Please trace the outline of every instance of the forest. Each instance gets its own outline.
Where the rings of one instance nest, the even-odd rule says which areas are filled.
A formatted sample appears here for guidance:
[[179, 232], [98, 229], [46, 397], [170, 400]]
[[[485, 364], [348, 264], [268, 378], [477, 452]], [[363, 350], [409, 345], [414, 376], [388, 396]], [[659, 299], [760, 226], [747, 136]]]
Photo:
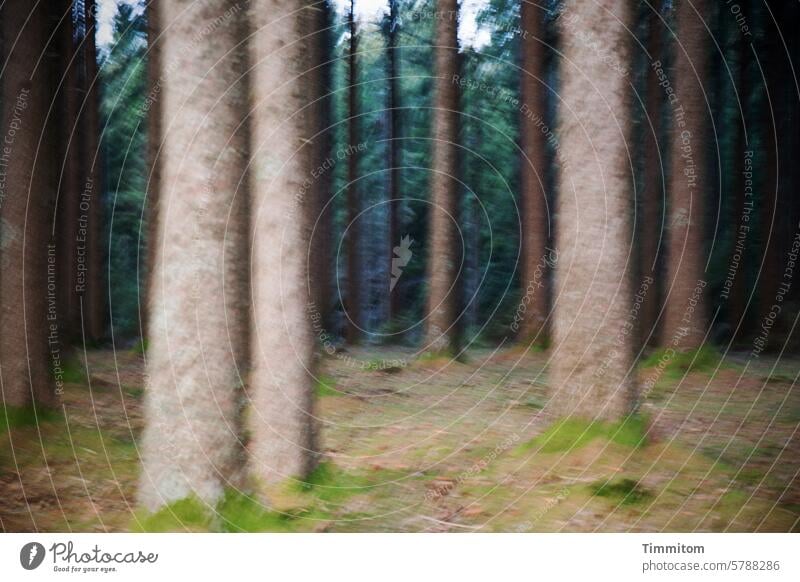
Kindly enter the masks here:
[[797, 0], [7, 0], [0, 5], [2, 136], [0, 177], [0, 532], [800, 532], [800, 281], [800, 97]]

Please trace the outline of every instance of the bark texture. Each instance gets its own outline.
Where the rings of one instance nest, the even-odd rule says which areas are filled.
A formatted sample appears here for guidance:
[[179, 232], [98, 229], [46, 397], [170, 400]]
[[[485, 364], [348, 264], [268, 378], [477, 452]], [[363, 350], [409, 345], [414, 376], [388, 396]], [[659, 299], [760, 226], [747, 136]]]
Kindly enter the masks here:
[[389, 188], [389, 225], [388, 266], [387, 273], [390, 277], [387, 282], [390, 294], [388, 304], [387, 320], [390, 324], [399, 313], [402, 307], [400, 288], [392, 287], [392, 264], [397, 259], [393, 249], [401, 243], [402, 232], [401, 209], [401, 160], [400, 121], [399, 60], [398, 35], [399, 29], [398, 0], [389, 0], [389, 18], [387, 30], [387, 62], [388, 88], [387, 103], [389, 118], [387, 141], [389, 149]]
[[358, 343], [362, 333], [361, 277], [360, 230], [358, 216], [361, 208], [358, 184], [358, 145], [360, 140], [359, 131], [357, 56], [358, 50], [358, 40], [354, 4], [355, 0], [351, 0], [349, 30], [350, 28], [348, 98], [348, 136], [350, 147], [348, 159], [347, 214], [347, 294], [345, 303], [347, 322], [347, 341], [352, 344]]
[[252, 124], [253, 276], [253, 346], [254, 367], [250, 385], [250, 395], [253, 405], [252, 422], [251, 469], [260, 485], [269, 486], [291, 478], [304, 478], [313, 470], [316, 459], [313, 401], [314, 365], [312, 335], [308, 309], [307, 258], [309, 239], [309, 206], [313, 206], [303, 183], [310, 177], [312, 148], [307, 146], [309, 96], [317, 90], [307, 86], [308, 47], [312, 10], [301, 0], [257, 0], [251, 3]]
[[[50, 268], [48, 216], [53, 200], [51, 169], [55, 164], [47, 155], [54, 150], [45, 143], [46, 114], [50, 99], [49, 81], [44, 59], [48, 28], [45, 2], [34, 6], [25, 0], [9, 0], [1, 6], [4, 72], [2, 77], [3, 147], [0, 151], [0, 164], [5, 175], [0, 180], [0, 331], [0, 386], [4, 402], [11, 405], [53, 404], [55, 396], [48, 372], [47, 276]], [[55, 250], [52, 268], [55, 273]], [[57, 301], [55, 289], [52, 300]]]
[[522, 223], [522, 245], [521, 294], [525, 312], [519, 326], [519, 335], [522, 340], [538, 343], [547, 343], [546, 322], [548, 313], [549, 283], [550, 279], [548, 271], [553, 261], [547, 248], [549, 233], [548, 206], [544, 184], [547, 160], [546, 153], [546, 135], [539, 128], [545, 117], [545, 93], [547, 89], [544, 68], [544, 26], [545, 8], [534, 2], [525, 0], [521, 3], [522, 49], [520, 139], [523, 156], [520, 171]]
[[429, 352], [456, 353], [459, 347], [458, 319], [460, 303], [457, 282], [462, 260], [459, 225], [458, 174], [459, 94], [456, 79], [459, 73], [457, 0], [438, 0], [436, 13], [435, 68], [435, 91], [433, 121], [433, 155], [431, 177], [431, 200], [429, 210], [429, 235], [427, 322], [425, 346]]
[[672, 129], [671, 140], [668, 226], [667, 277], [665, 289], [665, 311], [661, 342], [665, 346], [689, 349], [702, 345], [707, 329], [707, 282], [705, 276], [704, 227], [707, 190], [711, 186], [706, 163], [706, 154], [710, 117], [704, 86], [708, 76], [711, 51], [708, 34], [703, 19], [712, 13], [709, 0], [678, 0], [676, 8], [676, 34], [673, 82], [677, 101], [672, 107]]
[[623, 0], [616, 0], [603, 3], [568, 1], [560, 18], [564, 52], [561, 95], [563, 104], [559, 127], [561, 158], [558, 216], [557, 245], [559, 266], [556, 272], [556, 285], [554, 334], [555, 348], [552, 359], [552, 385], [555, 392], [549, 404], [557, 415], [616, 420], [631, 410], [636, 391], [631, 373], [633, 363], [632, 336], [626, 326], [632, 305], [630, 252], [633, 190], [632, 168], [627, 147], [630, 128], [629, 96], [630, 82], [625, 68], [629, 62], [632, 18], [631, 4]]
[[225, 485], [238, 486], [243, 451], [238, 440], [241, 402], [240, 372], [247, 362], [248, 320], [248, 231], [245, 185], [248, 142], [242, 123], [247, 113], [247, 92], [243, 77], [246, 67], [246, 54], [240, 43], [244, 36], [244, 9], [233, 0], [166, 0], [158, 2], [158, 21], [171, 23], [162, 47], [163, 149], [164, 157], [153, 291], [150, 301], [150, 337], [143, 445], [144, 468], [140, 488], [140, 502], [149, 509], [192, 495], [212, 504], [221, 496]]

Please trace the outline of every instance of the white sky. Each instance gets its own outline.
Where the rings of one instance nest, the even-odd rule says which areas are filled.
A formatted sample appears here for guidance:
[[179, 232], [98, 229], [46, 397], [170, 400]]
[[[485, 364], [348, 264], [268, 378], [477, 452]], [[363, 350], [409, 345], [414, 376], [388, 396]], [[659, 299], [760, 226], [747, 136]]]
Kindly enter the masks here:
[[[488, 4], [488, 0], [461, 0], [461, 7], [459, 36], [463, 44], [479, 49], [490, 42], [490, 31], [484, 28], [478, 28], [476, 17], [479, 11]], [[113, 34], [112, 23], [117, 10], [117, 4], [124, 3], [142, 6], [142, 0], [97, 0], [98, 10], [98, 28], [96, 41], [103, 48], [107, 48], [112, 40]], [[355, 4], [357, 13], [360, 19], [372, 21], [377, 21], [381, 15], [388, 11], [388, 5], [386, 0], [356, 0]], [[349, 8], [350, 0], [333, 0], [336, 10], [341, 14], [346, 13]]]

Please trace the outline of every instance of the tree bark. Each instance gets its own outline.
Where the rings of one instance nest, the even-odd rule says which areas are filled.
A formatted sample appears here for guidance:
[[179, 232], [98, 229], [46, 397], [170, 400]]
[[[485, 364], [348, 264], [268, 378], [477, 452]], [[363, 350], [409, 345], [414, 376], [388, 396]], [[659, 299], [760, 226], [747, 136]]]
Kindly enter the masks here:
[[350, 344], [357, 344], [362, 334], [361, 275], [360, 236], [359, 220], [360, 204], [358, 181], [358, 160], [359, 128], [357, 64], [358, 40], [354, 4], [355, 0], [351, 0], [349, 20], [350, 39], [349, 45], [348, 132], [349, 140], [347, 202], [347, 295], [346, 299], [347, 339]]
[[248, 235], [246, 177], [248, 142], [244, 121], [247, 115], [246, 54], [241, 40], [245, 38], [244, 9], [233, 0], [163, 0], [158, 3], [158, 21], [171, 24], [163, 38], [161, 70], [164, 121], [162, 177], [153, 291], [150, 301], [150, 337], [143, 445], [143, 473], [140, 486], [140, 501], [149, 510], [192, 495], [210, 504], [219, 499], [226, 485], [240, 486], [242, 458], [240, 442], [241, 376], [247, 365], [248, 326]]
[[3, 148], [0, 152], [0, 167], [5, 175], [0, 182], [0, 338], [0, 385], [4, 403], [16, 406], [31, 404], [53, 405], [55, 396], [48, 372], [48, 346], [49, 326], [47, 318], [48, 300], [57, 301], [57, 292], [49, 297], [47, 278], [51, 270], [55, 273], [55, 250], [50, 255], [48, 221], [53, 196], [50, 171], [54, 164], [47, 154], [53, 150], [43, 143], [50, 92], [46, 67], [39, 60], [46, 50], [47, 7], [43, 2], [33, 6], [24, 0], [9, 0], [2, 5], [2, 28], [4, 67], [2, 82], [3, 98]]
[[456, 0], [438, 0], [436, 13], [435, 80], [435, 96], [433, 118], [433, 154], [431, 178], [431, 200], [429, 212], [429, 235], [427, 322], [425, 348], [428, 352], [456, 355], [460, 342], [458, 321], [460, 302], [457, 282], [462, 262], [459, 227], [459, 158], [458, 149], [459, 127], [459, 94], [456, 80], [459, 73], [458, 44], [458, 5]]
[[662, 106], [664, 94], [654, 63], [663, 63], [662, 41], [664, 24], [661, 19], [659, 11], [660, 4], [654, 4], [648, 16], [649, 25], [648, 36], [648, 47], [649, 57], [646, 86], [646, 115], [644, 127], [644, 183], [641, 200], [640, 253], [640, 274], [643, 282], [650, 280], [648, 289], [643, 298], [640, 310], [639, 336], [641, 342], [645, 345], [658, 343], [656, 330], [660, 306], [659, 287], [660, 278], [658, 265], [659, 259], [659, 249], [662, 238], [662, 212], [666, 191], [666, 180], [665, 155], [661, 148], [660, 139], [662, 128]]
[[545, 117], [545, 93], [547, 85], [544, 76], [545, 47], [543, 38], [545, 9], [532, 0], [523, 0], [521, 5], [522, 49], [520, 139], [522, 154], [520, 172], [522, 223], [522, 238], [521, 300], [526, 309], [519, 325], [518, 335], [522, 341], [546, 345], [548, 332], [546, 324], [548, 312], [549, 286], [549, 269], [553, 261], [547, 249], [549, 233], [548, 206], [545, 188], [546, 154], [546, 136], [537, 124], [542, 124]]
[[633, 376], [633, 338], [629, 328], [632, 299], [630, 246], [632, 227], [633, 177], [628, 148], [630, 129], [628, 64], [633, 20], [632, 5], [624, 0], [616, 0], [601, 4], [574, 0], [566, 3], [560, 19], [564, 52], [561, 94], [563, 104], [559, 127], [561, 164], [559, 182], [556, 285], [552, 379], [553, 394], [549, 407], [558, 415], [605, 419], [617, 419], [631, 412], [635, 397], [635, 384]]
[[[103, 188], [101, 173], [101, 162], [99, 115], [99, 83], [96, 44], [96, 5], [95, 0], [85, 0], [86, 37], [83, 44], [85, 53], [84, 60], [86, 68], [86, 94], [84, 106], [84, 115], [86, 147], [85, 152], [88, 157], [85, 161], [86, 182], [81, 195], [81, 215], [85, 217], [87, 227], [86, 254], [86, 285], [82, 304], [85, 339], [95, 343], [106, 337], [107, 310], [104, 254], [105, 243], [104, 214], [102, 194]], [[84, 211], [84, 202], [88, 202], [88, 210]]]
[[309, 78], [301, 74], [316, 63], [309, 63], [307, 47], [312, 16], [310, 8], [299, 0], [257, 0], [251, 4], [251, 22], [254, 28], [251, 43], [252, 84], [253, 90], [252, 119], [253, 267], [253, 337], [252, 350], [254, 361], [250, 393], [254, 407], [252, 417], [251, 469], [259, 483], [269, 487], [290, 478], [304, 478], [313, 470], [316, 458], [313, 400], [314, 371], [313, 342], [308, 313], [307, 258], [312, 201], [308, 200], [303, 185], [310, 175], [313, 148], [306, 146], [309, 129], [306, 119], [310, 96], [320, 89], [307, 86]]
[[389, 78], [387, 102], [390, 118], [387, 139], [389, 150], [389, 246], [388, 250], [389, 262], [387, 272], [389, 276], [388, 286], [390, 295], [389, 299], [387, 320], [390, 324], [397, 316], [402, 308], [400, 288], [397, 286], [398, 280], [392, 288], [392, 263], [397, 257], [393, 249], [401, 244], [402, 231], [401, 214], [402, 195], [401, 190], [401, 149], [402, 145], [400, 133], [401, 125], [398, 55], [399, 50], [397, 41], [399, 21], [398, 8], [398, 0], [389, 0], [389, 20], [387, 34], [387, 73]]
[[679, 0], [677, 4], [674, 79], [674, 90], [678, 100], [672, 107], [672, 124], [669, 196], [667, 270], [664, 323], [661, 344], [672, 348], [693, 349], [703, 344], [708, 325], [704, 229], [707, 189], [711, 187], [706, 160], [707, 137], [709, 132], [710, 116], [704, 85], [708, 77], [710, 58], [708, 35], [703, 19], [711, 15], [710, 3], [706, 0], [693, 1]]

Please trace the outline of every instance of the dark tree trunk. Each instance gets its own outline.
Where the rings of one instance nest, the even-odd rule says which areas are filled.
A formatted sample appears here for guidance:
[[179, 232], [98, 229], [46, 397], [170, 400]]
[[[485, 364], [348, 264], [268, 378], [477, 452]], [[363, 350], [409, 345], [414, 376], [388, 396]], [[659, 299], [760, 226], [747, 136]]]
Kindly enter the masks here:
[[387, 139], [389, 146], [389, 222], [390, 226], [389, 239], [389, 283], [390, 293], [388, 319], [390, 324], [399, 313], [402, 308], [400, 289], [395, 285], [392, 289], [392, 263], [397, 257], [394, 251], [395, 247], [401, 245], [402, 231], [401, 213], [402, 209], [401, 178], [401, 154], [402, 148], [401, 133], [401, 120], [398, 58], [399, 60], [398, 35], [399, 18], [398, 13], [398, 0], [389, 0], [389, 15], [387, 49], [388, 75], [389, 79], [388, 88], [388, 109], [390, 118]]
[[349, 141], [347, 203], [347, 292], [345, 314], [347, 318], [347, 341], [355, 345], [360, 339], [362, 331], [361, 280], [362, 270], [360, 248], [360, 233], [359, 222], [360, 202], [358, 181], [358, 145], [360, 141], [359, 128], [357, 59], [358, 43], [356, 20], [354, 9], [354, 0], [351, 0], [349, 19], [350, 40], [349, 45], [348, 135]]

